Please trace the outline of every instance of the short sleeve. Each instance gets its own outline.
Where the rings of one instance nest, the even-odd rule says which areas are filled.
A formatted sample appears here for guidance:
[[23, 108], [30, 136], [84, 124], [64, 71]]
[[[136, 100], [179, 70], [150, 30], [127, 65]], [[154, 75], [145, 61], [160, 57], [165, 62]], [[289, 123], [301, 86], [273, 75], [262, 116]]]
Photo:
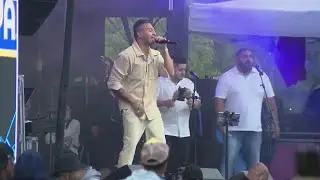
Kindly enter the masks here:
[[160, 95], [161, 87], [161, 82], [160, 78], [158, 78], [156, 92], [156, 99], [158, 100]]
[[128, 75], [128, 72], [130, 68], [130, 62], [128, 58], [121, 54], [116, 58], [116, 59], [113, 64], [107, 85], [108, 85], [108, 88], [114, 90], [118, 90], [122, 88], [123, 87], [121, 83], [124, 77]]
[[271, 82], [268, 76], [264, 74], [264, 82], [266, 90], [267, 97], [270, 98], [274, 97], [275, 95]]
[[164, 66], [164, 59], [160, 52], [157, 53], [159, 53], [158, 56], [158, 68], [159, 76], [164, 77], [169, 77], [169, 75], [165, 67]]
[[224, 75], [222, 75], [218, 80], [218, 82], [216, 88], [215, 97], [217, 98], [226, 99], [227, 97], [229, 87], [228, 86], [227, 77]]

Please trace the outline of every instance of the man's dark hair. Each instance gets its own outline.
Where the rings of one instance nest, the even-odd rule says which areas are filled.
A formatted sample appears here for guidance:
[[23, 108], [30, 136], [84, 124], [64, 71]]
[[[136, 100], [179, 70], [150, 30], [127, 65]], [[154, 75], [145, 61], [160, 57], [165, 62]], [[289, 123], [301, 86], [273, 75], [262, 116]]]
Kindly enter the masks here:
[[138, 36], [138, 30], [141, 25], [146, 24], [150, 24], [148, 23], [153, 24], [147, 19], [140, 19], [138, 20], [134, 23], [133, 28], [134, 38], [136, 39]]
[[236, 57], [240, 56], [243, 52], [248, 51], [252, 52], [252, 50], [248, 48], [240, 48], [240, 49], [236, 51], [235, 55]]
[[4, 170], [6, 168], [8, 164], [9, 159], [7, 153], [3, 150], [5, 149], [0, 149], [0, 171]]
[[194, 165], [191, 165], [187, 166], [184, 170], [182, 177], [183, 180], [203, 180], [203, 175], [202, 171], [199, 166]]
[[14, 152], [12, 148], [6, 143], [0, 143], [0, 149], [2, 149], [8, 156], [13, 157], [14, 157]]
[[152, 171], [157, 171], [163, 168], [167, 162], [167, 160], [162, 163], [157, 165], [155, 165], [151, 166], [145, 165], [142, 166], [147, 170]]
[[169, 56], [173, 59], [174, 64], [178, 65], [181, 64], [187, 64], [187, 59], [182, 57]]

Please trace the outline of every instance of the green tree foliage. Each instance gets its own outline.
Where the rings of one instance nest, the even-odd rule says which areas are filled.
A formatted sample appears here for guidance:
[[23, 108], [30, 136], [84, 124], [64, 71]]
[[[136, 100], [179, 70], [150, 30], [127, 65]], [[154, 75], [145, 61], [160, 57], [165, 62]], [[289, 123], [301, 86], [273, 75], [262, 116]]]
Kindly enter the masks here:
[[[223, 71], [230, 67], [232, 60], [230, 56], [230, 47], [222, 45], [216, 44], [209, 38], [194, 34], [189, 34], [189, 68], [198, 73], [202, 77], [206, 76], [204, 75], [215, 76], [220, 75]], [[122, 23], [121, 18], [106, 18], [105, 23], [105, 56], [108, 57], [115, 58], [118, 53], [129, 46], [125, 31]], [[161, 35], [165, 35], [167, 23], [165, 18], [152, 18], [153, 22], [155, 22], [155, 27], [157, 34]], [[138, 18], [128, 18], [129, 26], [131, 29], [131, 35], [132, 33], [132, 27], [134, 23]], [[214, 49], [217, 48], [218, 50]]]
[[[105, 23], [105, 56], [108, 57], [115, 58], [119, 52], [120, 52], [126, 48], [130, 45], [127, 39], [125, 30], [122, 23], [121, 18], [115, 17], [111, 17], [113, 18], [106, 18]], [[160, 35], [164, 35], [166, 31], [166, 19], [153, 18], [152, 21], [155, 22], [155, 26], [156, 32]], [[142, 18], [128, 18], [129, 26], [131, 31], [131, 35], [133, 36], [132, 27], [135, 21]]]
[[192, 34], [190, 35], [189, 36], [189, 68], [198, 73], [200, 77], [207, 75], [213, 76], [217, 74], [217, 67], [213, 67], [214, 57], [214, 53], [213, 48], [214, 50], [214, 44], [212, 40], [204, 38], [204, 37], [198, 35]]

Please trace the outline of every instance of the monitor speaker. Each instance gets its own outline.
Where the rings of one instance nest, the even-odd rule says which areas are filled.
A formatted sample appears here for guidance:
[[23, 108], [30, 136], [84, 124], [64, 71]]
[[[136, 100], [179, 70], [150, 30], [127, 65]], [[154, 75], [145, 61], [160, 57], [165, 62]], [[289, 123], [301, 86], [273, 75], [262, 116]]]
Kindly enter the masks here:
[[31, 36], [36, 33], [39, 28], [44, 22], [50, 14], [54, 8], [57, 3], [58, 0], [20, 0], [19, 3], [19, 34], [25, 36]]
[[221, 174], [218, 169], [206, 168], [201, 168], [203, 175], [203, 179], [206, 180], [224, 180], [224, 178]]

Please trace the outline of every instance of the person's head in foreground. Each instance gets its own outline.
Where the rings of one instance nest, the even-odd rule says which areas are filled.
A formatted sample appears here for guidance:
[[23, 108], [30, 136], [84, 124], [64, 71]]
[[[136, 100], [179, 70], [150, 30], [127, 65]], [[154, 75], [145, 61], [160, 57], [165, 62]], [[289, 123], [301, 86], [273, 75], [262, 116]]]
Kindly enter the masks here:
[[164, 174], [167, 166], [167, 162], [169, 154], [169, 149], [168, 145], [154, 138], [151, 138], [150, 140], [145, 143], [141, 151], [140, 162], [140, 163], [143, 168], [144, 169], [138, 170], [133, 172], [132, 175], [127, 178], [127, 180], [146, 179], [159, 180], [164, 178]]
[[183, 173], [182, 178], [184, 180], [203, 180], [203, 174], [201, 168], [195, 165], [190, 165], [186, 167]]
[[268, 180], [269, 178], [269, 171], [267, 167], [262, 163], [259, 162], [255, 164], [249, 169], [248, 173], [242, 172], [235, 175], [230, 178], [229, 180]]
[[49, 179], [49, 174], [45, 169], [44, 163], [40, 153], [33, 151], [26, 151], [19, 157], [16, 163], [14, 171], [14, 179], [18, 180], [27, 179], [40, 180]]
[[167, 164], [167, 160], [169, 155], [169, 148], [167, 144], [155, 139], [150, 139], [149, 141], [145, 143], [141, 152], [140, 163], [146, 170], [152, 171], [156, 172], [159, 176], [163, 176], [165, 172]]
[[261, 164], [260, 162], [255, 164], [249, 169], [251, 170], [249, 170], [247, 175], [248, 179], [253, 180], [268, 180], [269, 178], [269, 171], [267, 167], [262, 163]]
[[55, 171], [53, 175], [59, 179], [60, 180], [99, 180], [101, 176], [101, 174], [87, 165], [83, 164], [79, 161], [77, 156], [73, 153], [64, 153], [56, 160], [55, 165]]
[[4, 143], [0, 143], [0, 179], [3, 180], [11, 179], [13, 177], [14, 165], [14, 155], [13, 151], [8, 145]]

